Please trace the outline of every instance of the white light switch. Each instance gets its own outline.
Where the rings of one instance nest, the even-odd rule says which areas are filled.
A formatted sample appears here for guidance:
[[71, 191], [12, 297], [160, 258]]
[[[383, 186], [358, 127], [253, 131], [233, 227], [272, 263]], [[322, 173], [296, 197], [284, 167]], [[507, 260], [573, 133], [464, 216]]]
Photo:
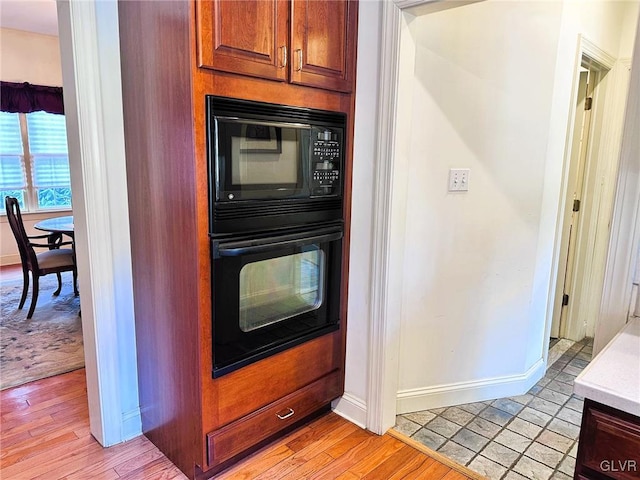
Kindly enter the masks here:
[[469, 175], [471, 169], [454, 168], [456, 169], [450, 169], [449, 176], [449, 186], [448, 190], [451, 192], [456, 191], [468, 191]]

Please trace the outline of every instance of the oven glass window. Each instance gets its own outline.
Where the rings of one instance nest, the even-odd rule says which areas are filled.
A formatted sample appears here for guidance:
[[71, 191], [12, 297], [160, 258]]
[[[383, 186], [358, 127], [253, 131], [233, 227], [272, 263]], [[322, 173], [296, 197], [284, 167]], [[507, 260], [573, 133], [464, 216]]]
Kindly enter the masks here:
[[232, 180], [233, 185], [297, 184], [299, 178], [300, 156], [300, 148], [299, 129], [250, 124], [243, 124], [234, 129], [237, 133], [231, 135], [231, 158]]
[[259, 261], [247, 264], [240, 270], [240, 305], [239, 326], [242, 331], [249, 332], [319, 308], [323, 300], [323, 292], [325, 264], [324, 252], [314, 245], [308, 247], [301, 253]]

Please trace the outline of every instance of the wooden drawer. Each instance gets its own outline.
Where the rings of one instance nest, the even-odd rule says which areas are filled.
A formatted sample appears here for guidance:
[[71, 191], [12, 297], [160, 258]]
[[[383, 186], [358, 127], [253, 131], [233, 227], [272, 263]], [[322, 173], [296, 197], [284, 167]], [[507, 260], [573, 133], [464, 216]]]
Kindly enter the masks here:
[[238, 420], [216, 431], [207, 434], [207, 456], [209, 466], [214, 466], [240, 453], [326, 405], [341, 394], [342, 389], [340, 372], [336, 371], [305, 387]]
[[204, 432], [215, 431], [268, 405], [337, 370], [342, 369], [343, 362], [341, 337], [341, 331], [337, 331], [312, 340], [213, 380], [207, 386], [203, 400]]
[[607, 478], [623, 480], [640, 479], [640, 418], [597, 403], [586, 399], [579, 442], [579, 448], [576, 464], [576, 478], [587, 478], [600, 479]]

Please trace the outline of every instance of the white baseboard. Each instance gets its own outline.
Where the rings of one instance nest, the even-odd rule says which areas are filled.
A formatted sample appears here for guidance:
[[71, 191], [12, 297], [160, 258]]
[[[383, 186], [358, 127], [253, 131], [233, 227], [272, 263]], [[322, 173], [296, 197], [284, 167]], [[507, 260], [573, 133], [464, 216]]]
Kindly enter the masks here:
[[122, 413], [122, 442], [127, 441], [136, 437], [142, 434], [141, 416], [140, 409], [136, 407], [136, 409], [126, 412]]
[[0, 256], [0, 264], [1, 266], [10, 265], [21, 264], [21, 260], [20, 256], [17, 252], [16, 254], [9, 254]]
[[397, 410], [398, 414], [475, 402], [520, 395], [527, 392], [545, 373], [545, 365], [543, 359], [539, 359], [525, 374], [491, 378], [482, 380], [424, 388], [399, 391], [397, 397]]
[[339, 415], [362, 428], [366, 428], [367, 414], [367, 407], [364, 401], [346, 392], [342, 397], [332, 402], [332, 408], [335, 413]]

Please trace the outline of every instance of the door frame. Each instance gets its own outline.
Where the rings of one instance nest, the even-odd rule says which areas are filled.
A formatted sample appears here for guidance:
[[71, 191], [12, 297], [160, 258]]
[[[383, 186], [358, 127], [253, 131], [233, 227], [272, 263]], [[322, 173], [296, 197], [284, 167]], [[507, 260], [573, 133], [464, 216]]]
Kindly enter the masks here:
[[57, 5], [70, 163], [79, 283], [81, 292], [82, 322], [90, 428], [92, 434], [101, 445], [108, 446], [133, 438], [141, 433], [141, 421], [138, 397], [135, 334], [124, 141], [120, 72], [117, 1], [88, 2], [81, 0], [58, 0]]
[[401, 302], [389, 303], [390, 292], [389, 285], [391, 272], [390, 246], [392, 242], [391, 215], [391, 201], [393, 197], [393, 175], [394, 171], [397, 104], [402, 23], [402, 9], [393, 2], [383, 2], [380, 69], [381, 73], [376, 152], [374, 184], [372, 241], [371, 290], [371, 326], [369, 340], [369, 352], [367, 406], [367, 429], [381, 435], [395, 424], [399, 361], [399, 322], [401, 311]]
[[[579, 35], [574, 71], [571, 108], [568, 121], [564, 156], [561, 197], [562, 201], [558, 212], [560, 235], [554, 256], [557, 260], [555, 287], [550, 327], [554, 334], [557, 325], [560, 337], [578, 341], [587, 336], [593, 336], [597, 326], [602, 295], [609, 237], [615, 197], [615, 186], [620, 154], [626, 95], [629, 85], [629, 71], [630, 59], [618, 60], [584, 36]], [[578, 113], [576, 101], [578, 90], [580, 66], [586, 61], [595, 65], [599, 78], [593, 92], [593, 102], [589, 144], [584, 169], [584, 184], [581, 202], [582, 217], [578, 223], [577, 241], [574, 259], [573, 279], [565, 325], [560, 324], [566, 265], [566, 249], [569, 233], [568, 225], [571, 221], [569, 196], [571, 188], [569, 184], [570, 171], [574, 163], [573, 141], [575, 118]]]
[[402, 314], [402, 271], [392, 265], [403, 265], [404, 249], [404, 227], [392, 221], [405, 216], [396, 214], [406, 209], [406, 196], [397, 194], [407, 182], [406, 176], [399, 176], [398, 164], [406, 160], [397, 150], [397, 146], [403, 144], [399, 136], [409, 134], [396, 129], [398, 110], [410, 100], [410, 88], [403, 88], [401, 72], [413, 72], [415, 58], [415, 45], [411, 38], [409, 25], [412, 13], [423, 14], [476, 2], [477, 0], [458, 2], [446, 0], [395, 0], [383, 2], [380, 47], [380, 81], [377, 124], [373, 207], [371, 283], [371, 327], [369, 333], [369, 354], [366, 428], [381, 435], [395, 424], [399, 378], [400, 328]]

